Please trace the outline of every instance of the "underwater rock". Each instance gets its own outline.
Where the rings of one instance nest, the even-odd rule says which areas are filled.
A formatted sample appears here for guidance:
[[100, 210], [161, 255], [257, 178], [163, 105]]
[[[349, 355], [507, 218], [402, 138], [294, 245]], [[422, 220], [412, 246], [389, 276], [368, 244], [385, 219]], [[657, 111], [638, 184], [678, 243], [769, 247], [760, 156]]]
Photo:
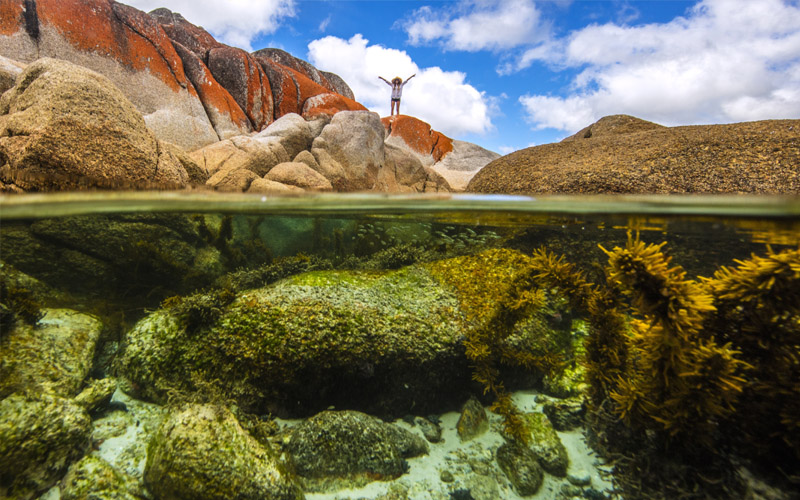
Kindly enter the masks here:
[[[511, 250], [490, 250], [476, 255], [401, 268], [393, 271], [313, 271], [287, 277], [287, 273], [251, 280], [249, 286], [260, 286], [220, 300], [208, 292], [183, 299], [183, 304], [162, 309], [141, 320], [126, 335], [126, 350], [117, 358], [119, 373], [130, 381], [138, 396], [164, 403], [170, 393], [173, 397], [234, 398], [240, 407], [256, 414], [271, 413], [282, 416], [307, 416], [333, 405], [388, 416], [400, 416], [410, 413], [433, 413], [465, 401], [473, 388], [463, 344], [465, 331], [484, 321], [483, 308], [494, 307], [515, 274], [523, 270], [527, 257]], [[555, 356], [565, 347], [549, 340], [552, 330], [537, 315], [519, 325], [511, 338], [523, 349], [543, 343]], [[293, 272], [301, 272], [314, 262], [307, 260]]]
[[371, 481], [396, 479], [409, 469], [405, 459], [428, 453], [428, 446], [422, 438], [399, 427], [357, 411], [325, 411], [310, 418], [291, 429], [291, 433], [284, 441], [284, 446], [291, 456], [291, 460], [298, 475], [303, 478], [306, 488], [313, 491], [324, 491], [349, 487], [359, 487]]
[[515, 491], [521, 496], [527, 496], [535, 494], [541, 486], [544, 478], [544, 474], [542, 468], [539, 464], [537, 455], [528, 448], [521, 445], [510, 443], [505, 443], [498, 448], [496, 455], [496, 459], [498, 464], [513, 486]]
[[85, 389], [76, 396], [73, 401], [91, 413], [105, 406], [110, 402], [117, 387], [117, 383], [115, 379], [111, 377], [97, 380], [92, 380]]
[[44, 58], [30, 64], [18, 79], [17, 84], [0, 98], [0, 158], [4, 159], [6, 165], [0, 165], [0, 179], [27, 191], [50, 191], [95, 188], [125, 188], [129, 189], [182, 188], [189, 184], [189, 176], [181, 161], [166, 149], [162, 151], [160, 143], [146, 125], [140, 113], [111, 81], [99, 74], [68, 62]]
[[61, 482], [61, 500], [140, 500], [148, 498], [138, 480], [129, 475], [115, 469], [103, 459], [90, 454], [72, 465], [67, 474]]
[[0, 398], [17, 391], [36, 391], [47, 392], [67, 398], [77, 395], [86, 377], [91, 369], [96, 345], [103, 325], [94, 317], [67, 309], [43, 309], [44, 315], [35, 326], [17, 321], [14, 328], [3, 336], [0, 346]]
[[442, 431], [441, 427], [438, 423], [434, 422], [427, 418], [417, 417], [414, 421], [428, 441], [432, 443], [439, 443], [442, 439]]
[[155, 496], [161, 500], [205, 498], [209, 500], [237, 498], [244, 500], [297, 500], [303, 498], [303, 494], [292, 481], [279, 463], [273, 451], [259, 443], [242, 428], [232, 413], [224, 407], [213, 405], [189, 405], [170, 413], [150, 440], [144, 474], [145, 483]]
[[489, 426], [486, 413], [480, 402], [474, 398], [470, 398], [465, 404], [462, 409], [461, 414], [457, 423], [457, 432], [462, 442], [471, 440], [487, 431]]
[[[223, 273], [226, 260], [211, 242], [205, 225], [187, 215], [133, 214], [114, 216], [83, 216], [41, 219], [33, 223], [5, 224], [0, 229], [0, 236], [3, 240], [3, 258], [20, 270], [50, 285], [72, 293], [113, 300], [125, 295], [126, 307], [131, 307], [129, 296], [155, 296], [153, 305], [164, 298], [209, 283]], [[218, 245], [224, 249], [232, 242], [219, 240]], [[81, 276], [80, 280], [75, 279], [76, 274]]]
[[539, 413], [525, 413], [522, 417], [526, 427], [530, 432], [529, 447], [539, 459], [540, 464], [545, 471], [557, 477], [565, 477], [569, 463], [567, 451], [546, 415]]
[[582, 398], [571, 398], [571, 399], [560, 401], [549, 401], [544, 404], [542, 410], [552, 424], [553, 428], [558, 431], [568, 431], [573, 429], [582, 425], [586, 411]]
[[581, 364], [573, 368], [567, 368], [555, 375], [547, 375], [543, 378], [542, 387], [544, 393], [557, 398], [568, 398], [578, 396], [584, 393], [587, 386], [584, 381], [584, 375], [585, 369]]
[[0, 498], [28, 499], [44, 492], [58, 481], [72, 462], [80, 458], [89, 450], [91, 431], [91, 419], [83, 408], [68, 400], [56, 396], [32, 393], [25, 395], [17, 393], [0, 401]]

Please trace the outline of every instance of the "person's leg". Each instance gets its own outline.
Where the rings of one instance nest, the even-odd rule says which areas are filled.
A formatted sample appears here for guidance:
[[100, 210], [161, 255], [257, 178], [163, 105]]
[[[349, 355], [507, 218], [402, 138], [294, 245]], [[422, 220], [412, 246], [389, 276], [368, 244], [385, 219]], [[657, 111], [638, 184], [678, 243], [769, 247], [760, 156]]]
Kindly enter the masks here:
[[394, 115], [395, 105], [396, 102], [393, 98], [391, 101], [391, 109], [390, 116], [392, 116]]
[[399, 98], [396, 102], [397, 106], [397, 113], [399, 116], [400, 112], [400, 101]]

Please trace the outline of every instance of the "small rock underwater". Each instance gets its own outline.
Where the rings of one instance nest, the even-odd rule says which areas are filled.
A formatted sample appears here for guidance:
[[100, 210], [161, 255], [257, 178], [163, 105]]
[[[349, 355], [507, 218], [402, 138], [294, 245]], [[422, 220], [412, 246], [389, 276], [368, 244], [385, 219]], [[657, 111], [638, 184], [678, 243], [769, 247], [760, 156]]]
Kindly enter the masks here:
[[531, 201], [466, 200], [465, 204], [401, 205], [369, 197], [367, 207], [324, 208], [310, 203], [289, 209], [203, 209], [201, 204], [159, 210], [112, 209], [2, 215], [0, 240], [0, 498], [187, 498], [347, 499], [794, 498], [800, 470], [800, 224], [796, 205], [778, 203], [763, 217], [736, 215], [712, 216], [690, 203], [614, 215], [610, 205], [575, 211], [575, 201], [556, 202], [544, 211]]

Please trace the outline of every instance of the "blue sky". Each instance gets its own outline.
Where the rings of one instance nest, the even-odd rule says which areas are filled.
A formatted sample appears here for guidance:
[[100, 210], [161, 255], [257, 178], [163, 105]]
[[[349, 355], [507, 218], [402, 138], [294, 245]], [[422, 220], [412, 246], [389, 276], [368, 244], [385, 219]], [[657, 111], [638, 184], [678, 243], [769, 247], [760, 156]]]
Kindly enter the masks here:
[[625, 113], [667, 125], [722, 123], [775, 118], [800, 118], [800, 3], [796, 0], [650, 0], [464, 0], [440, 1], [394, 0], [226, 0], [130, 0], [129, 4], [147, 11], [163, 5], [210, 31], [220, 41], [249, 50], [275, 46], [345, 78], [360, 102], [385, 117], [389, 112], [390, 88], [376, 77], [416, 76], [403, 91], [402, 113], [417, 116], [453, 138], [469, 141], [503, 154], [529, 146], [557, 141], [609, 114]]

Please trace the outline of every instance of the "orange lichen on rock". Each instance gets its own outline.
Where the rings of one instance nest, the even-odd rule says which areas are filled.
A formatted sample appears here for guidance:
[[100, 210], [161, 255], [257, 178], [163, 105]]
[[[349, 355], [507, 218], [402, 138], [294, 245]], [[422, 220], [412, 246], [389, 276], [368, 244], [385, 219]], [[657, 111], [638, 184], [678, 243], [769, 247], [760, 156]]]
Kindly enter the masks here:
[[10, 36], [19, 32], [25, 24], [22, 18], [25, 12], [25, 8], [22, 0], [3, 0], [0, 4], [0, 35]]
[[159, 24], [147, 14], [131, 7], [108, 0], [38, 0], [36, 4], [41, 27], [50, 26], [56, 29], [75, 49], [113, 58], [133, 70], [138, 71], [146, 70], [160, 79], [176, 92], [185, 87], [191, 94], [195, 91], [188, 82], [183, 70], [183, 65], [170, 40]]
[[413, 117], [404, 115], [397, 115], [382, 118], [382, 122], [389, 135], [400, 138], [414, 151], [420, 154], [432, 156], [435, 162], [439, 161], [450, 152], [453, 150], [452, 140], [439, 132], [432, 130], [430, 125], [423, 121]]
[[359, 103], [339, 94], [333, 93], [325, 93], [313, 96], [307, 99], [304, 104], [302, 112], [302, 116], [307, 119], [312, 119], [321, 115], [328, 115], [332, 116], [340, 111], [349, 111], [368, 110], [364, 106]]
[[189, 49], [174, 41], [175, 48], [183, 62], [186, 74], [197, 91], [204, 107], [208, 113], [213, 125], [219, 134], [218, 126], [214, 114], [209, 108], [213, 108], [220, 113], [229, 117], [232, 124], [246, 132], [251, 128], [250, 120], [231, 95], [223, 86], [219, 84], [205, 64]]
[[208, 66], [217, 81], [229, 91], [240, 107], [249, 118], [254, 129], [259, 131], [273, 121], [273, 99], [269, 79], [255, 58], [241, 49], [224, 46], [212, 49], [208, 54]]

